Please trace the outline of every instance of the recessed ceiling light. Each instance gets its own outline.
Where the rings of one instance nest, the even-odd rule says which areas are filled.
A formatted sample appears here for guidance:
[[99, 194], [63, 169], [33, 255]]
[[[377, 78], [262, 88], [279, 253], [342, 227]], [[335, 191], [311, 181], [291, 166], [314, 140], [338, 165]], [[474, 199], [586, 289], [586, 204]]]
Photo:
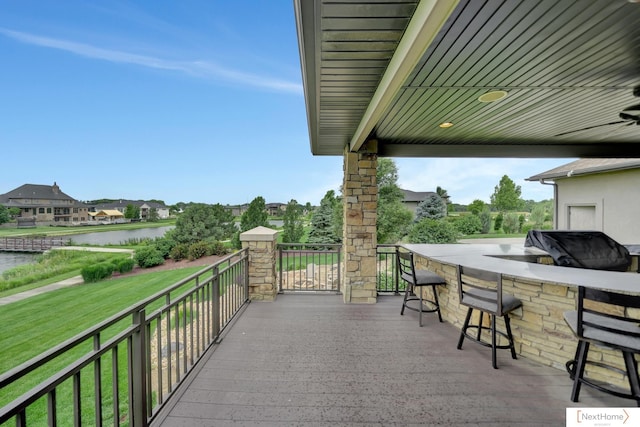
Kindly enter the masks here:
[[453, 123], [449, 122], [444, 122], [438, 125], [440, 126], [438, 127], [443, 128], [449, 128], [453, 126]]
[[494, 91], [488, 92], [482, 95], [478, 98], [478, 101], [483, 102], [494, 102], [504, 98], [508, 95], [508, 92], [501, 90], [496, 90], [498, 91]]

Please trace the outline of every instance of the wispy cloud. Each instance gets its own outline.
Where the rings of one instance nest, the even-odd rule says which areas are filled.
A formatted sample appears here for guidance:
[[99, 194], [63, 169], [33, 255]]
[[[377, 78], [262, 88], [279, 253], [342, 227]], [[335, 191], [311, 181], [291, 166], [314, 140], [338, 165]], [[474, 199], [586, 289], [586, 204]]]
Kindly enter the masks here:
[[64, 40], [0, 28], [0, 34], [20, 42], [27, 44], [61, 50], [85, 57], [117, 63], [130, 64], [150, 68], [177, 71], [201, 78], [226, 81], [249, 86], [282, 92], [301, 94], [303, 89], [299, 83], [276, 79], [226, 68], [212, 62], [199, 60], [185, 61], [178, 61], [143, 55], [117, 50], [107, 49], [73, 41]]

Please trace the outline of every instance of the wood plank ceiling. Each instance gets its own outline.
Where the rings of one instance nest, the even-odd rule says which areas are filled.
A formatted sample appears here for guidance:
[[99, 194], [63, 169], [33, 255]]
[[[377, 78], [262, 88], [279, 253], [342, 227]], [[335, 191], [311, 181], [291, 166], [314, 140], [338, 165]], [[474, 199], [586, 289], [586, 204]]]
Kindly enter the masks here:
[[[397, 87], [381, 85], [391, 61], [401, 61], [406, 52], [397, 50], [410, 31], [409, 26], [420, 5], [418, 1], [368, 0], [295, 0], [312, 153], [318, 155], [341, 155], [362, 126], [369, 110], [376, 101], [382, 113], [375, 115], [366, 136], [377, 139], [381, 156], [400, 157], [640, 157], [640, 127], [634, 117], [640, 114], [640, 89], [634, 97], [634, 88], [640, 87], [640, 2], [625, 0], [526, 0], [470, 0], [429, 2], [447, 6], [448, 13], [439, 24], [438, 30]], [[480, 95], [497, 90], [506, 91], [508, 95], [497, 102], [479, 102]], [[450, 128], [439, 128], [442, 122], [453, 123]], [[619, 116], [624, 111], [632, 116], [624, 119]]]

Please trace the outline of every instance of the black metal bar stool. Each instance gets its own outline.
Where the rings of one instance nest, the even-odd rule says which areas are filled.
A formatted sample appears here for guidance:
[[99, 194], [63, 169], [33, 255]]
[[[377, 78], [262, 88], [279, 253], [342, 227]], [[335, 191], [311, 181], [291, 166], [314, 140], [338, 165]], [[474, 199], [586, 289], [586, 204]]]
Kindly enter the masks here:
[[[496, 349], [510, 349], [513, 360], [517, 358], [510, 324], [509, 313], [522, 306], [522, 302], [514, 296], [502, 293], [502, 275], [499, 273], [462, 266], [458, 266], [457, 277], [460, 303], [468, 308], [465, 320], [461, 330], [457, 348], [461, 350], [464, 339], [467, 338], [484, 346], [492, 348], [492, 367], [497, 370]], [[505, 325], [506, 332], [496, 330], [496, 317], [503, 317]], [[473, 326], [470, 322], [473, 310], [478, 310], [480, 314], [478, 324]], [[491, 342], [482, 341], [482, 330], [491, 332]], [[483, 326], [483, 313], [490, 315], [491, 327]], [[504, 337], [509, 343], [501, 345], [497, 343], [497, 335]], [[475, 335], [468, 334], [467, 329], [475, 329]]]
[[[430, 271], [415, 268], [414, 255], [412, 252], [402, 251], [397, 247], [396, 254], [397, 266], [400, 278], [406, 282], [404, 298], [401, 313], [403, 316], [405, 308], [419, 312], [419, 325], [422, 326], [422, 314], [436, 312], [441, 323], [442, 321], [436, 287], [442, 285], [446, 285], [446, 281], [439, 275]], [[425, 285], [432, 287], [433, 300], [424, 299], [422, 289]], [[412, 302], [419, 302], [416, 307]]]
[[[621, 398], [633, 399], [640, 407], [640, 382], [635, 354], [640, 353], [640, 312], [640, 296], [616, 293], [616, 292], [579, 287], [578, 292], [577, 311], [569, 311], [564, 313], [565, 320], [578, 339], [576, 354], [574, 360], [567, 363], [567, 368], [574, 382], [570, 401], [578, 402], [580, 390], [582, 384]], [[629, 387], [628, 391], [617, 389], [613, 386], [590, 379], [585, 376], [585, 368], [588, 363], [599, 367], [620, 372], [618, 368], [599, 362], [587, 360], [590, 344], [621, 351], [625, 366], [623, 373], [627, 376]]]

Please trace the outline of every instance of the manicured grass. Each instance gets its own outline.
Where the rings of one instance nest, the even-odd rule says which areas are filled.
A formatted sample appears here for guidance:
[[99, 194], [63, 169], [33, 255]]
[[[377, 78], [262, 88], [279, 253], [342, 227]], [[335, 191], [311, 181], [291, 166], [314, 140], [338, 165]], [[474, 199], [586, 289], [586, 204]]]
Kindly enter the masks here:
[[[4, 323], [0, 331], [0, 372], [5, 372], [49, 349], [157, 292], [202, 269], [202, 267], [190, 267], [182, 269], [156, 272], [65, 288], [36, 296], [0, 307], [0, 317]], [[19, 381], [14, 385], [5, 387], [0, 397], [1, 407], [88, 351], [90, 343], [86, 345], [73, 350], [59, 360], [52, 361]], [[132, 319], [126, 319], [100, 336], [103, 342], [117, 333], [118, 326], [129, 325]], [[174, 293], [180, 293], [183, 289]]]

